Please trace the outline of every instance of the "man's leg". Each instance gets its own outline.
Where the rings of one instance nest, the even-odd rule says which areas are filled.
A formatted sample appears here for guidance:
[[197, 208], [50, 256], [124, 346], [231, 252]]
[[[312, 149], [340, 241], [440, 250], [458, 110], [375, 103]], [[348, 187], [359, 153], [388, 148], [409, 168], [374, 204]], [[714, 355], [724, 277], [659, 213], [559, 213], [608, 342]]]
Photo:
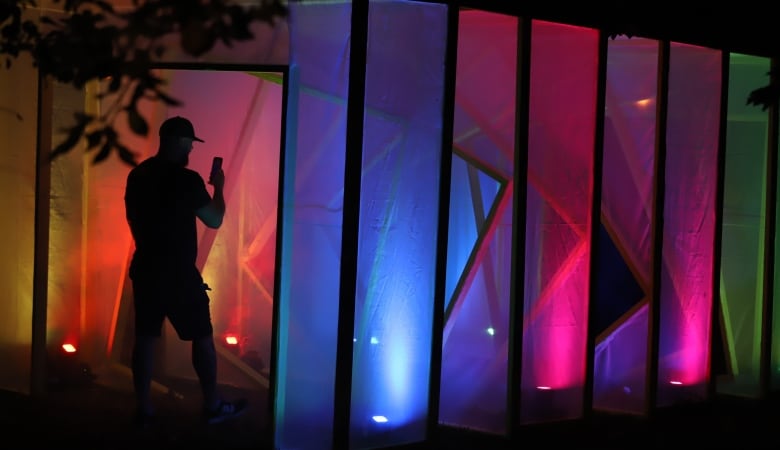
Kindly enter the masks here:
[[203, 394], [204, 408], [204, 416], [210, 424], [218, 423], [242, 415], [249, 403], [244, 399], [239, 399], [235, 401], [226, 401], [222, 399], [218, 391], [217, 378], [217, 361], [215, 344], [211, 334], [206, 337], [197, 338], [192, 341], [192, 362], [199, 379]]
[[153, 412], [153, 407], [151, 397], [151, 385], [155, 350], [157, 338], [148, 336], [136, 336], [132, 354], [132, 368], [133, 382], [137, 405], [137, 413], [141, 416], [150, 416]]
[[231, 402], [223, 400], [218, 390], [217, 377], [217, 353], [213, 336], [213, 328], [211, 321], [209, 303], [209, 298], [201, 284], [197, 293], [196, 301], [190, 303], [189, 309], [169, 317], [177, 330], [180, 338], [187, 340], [192, 339], [192, 363], [199, 380], [203, 395], [204, 415], [208, 423], [218, 423], [243, 413], [247, 405], [245, 400]]
[[215, 345], [212, 334], [204, 337], [194, 339], [192, 342], [192, 363], [199, 380], [203, 395], [204, 409], [210, 411], [215, 410], [219, 405], [220, 399], [217, 390], [217, 362]]

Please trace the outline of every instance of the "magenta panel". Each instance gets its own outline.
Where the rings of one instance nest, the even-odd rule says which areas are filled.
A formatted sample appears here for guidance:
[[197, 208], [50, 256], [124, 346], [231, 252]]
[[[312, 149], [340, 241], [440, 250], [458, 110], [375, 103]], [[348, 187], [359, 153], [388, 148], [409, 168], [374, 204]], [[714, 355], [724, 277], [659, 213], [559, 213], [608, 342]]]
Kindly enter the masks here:
[[581, 416], [585, 373], [590, 265], [594, 140], [597, 82], [598, 32], [592, 29], [535, 21], [532, 25], [529, 121], [525, 290], [523, 330], [520, 419], [522, 423], [575, 418]]
[[713, 256], [715, 236], [717, 171], [721, 80], [721, 51], [683, 44], [671, 43], [670, 55], [664, 198], [663, 258], [660, 291], [660, 331], [658, 373], [658, 406], [706, 398], [710, 358], [711, 312], [713, 300]]

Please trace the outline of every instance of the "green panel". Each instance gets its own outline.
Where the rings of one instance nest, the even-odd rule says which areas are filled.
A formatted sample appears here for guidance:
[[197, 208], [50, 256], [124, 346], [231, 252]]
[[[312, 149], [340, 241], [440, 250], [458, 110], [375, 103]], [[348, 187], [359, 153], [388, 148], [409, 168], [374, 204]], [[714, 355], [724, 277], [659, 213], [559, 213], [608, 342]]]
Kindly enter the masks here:
[[718, 376], [717, 387], [719, 392], [751, 397], [758, 396], [760, 391], [759, 378], [760, 373], [761, 337], [764, 267], [764, 238], [766, 219], [766, 172], [768, 113], [758, 108], [745, 106], [745, 101], [750, 91], [768, 82], [769, 59], [744, 55], [731, 54], [729, 62], [729, 91], [724, 189], [721, 271], [721, 320], [727, 369]]
[[[771, 390], [775, 391], [780, 389], [780, 234], [776, 230], [774, 244], [774, 268], [773, 311], [771, 341]], [[780, 187], [776, 192], [776, 229], [778, 224], [780, 224]], [[780, 169], [780, 158], [778, 158], [778, 169]], [[778, 153], [779, 148], [773, 149]]]

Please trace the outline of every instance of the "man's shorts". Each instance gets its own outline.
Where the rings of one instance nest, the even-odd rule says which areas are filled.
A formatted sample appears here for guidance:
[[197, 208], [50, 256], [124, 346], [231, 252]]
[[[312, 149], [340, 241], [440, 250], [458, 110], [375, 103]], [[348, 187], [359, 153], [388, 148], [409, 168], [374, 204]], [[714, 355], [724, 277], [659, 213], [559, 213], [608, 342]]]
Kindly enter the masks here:
[[181, 340], [189, 341], [212, 335], [213, 331], [210, 313], [210, 300], [200, 277], [186, 282], [174, 280], [159, 280], [154, 277], [137, 277], [132, 280], [135, 312], [135, 332], [137, 336], [161, 337], [163, 321], [167, 317]]

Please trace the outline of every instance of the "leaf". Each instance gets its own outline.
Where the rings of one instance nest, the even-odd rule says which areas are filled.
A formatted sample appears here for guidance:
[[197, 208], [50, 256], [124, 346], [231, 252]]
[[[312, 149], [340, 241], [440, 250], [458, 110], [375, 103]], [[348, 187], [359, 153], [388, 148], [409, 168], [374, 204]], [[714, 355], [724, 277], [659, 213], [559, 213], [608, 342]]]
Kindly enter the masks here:
[[145, 136], [148, 134], [149, 128], [148, 124], [145, 120], [133, 105], [132, 105], [126, 109], [128, 119], [128, 123], [133, 132], [138, 135]]
[[111, 152], [113, 145], [113, 141], [109, 140], [104, 143], [104, 144], [99, 151], [92, 160], [92, 164], [97, 164], [107, 159]]
[[158, 98], [163, 101], [166, 105], [171, 106], [181, 106], [182, 103], [178, 100], [170, 96], [163, 92], [158, 90], [157, 93]]
[[216, 44], [217, 36], [213, 29], [206, 27], [202, 22], [193, 20], [185, 25], [181, 31], [181, 47], [186, 53], [192, 56], [200, 56], [210, 50]]
[[67, 138], [53, 149], [50, 155], [50, 161], [57, 157], [70, 151], [78, 144], [84, 132], [87, 122], [79, 121], [78, 123], [69, 129]]
[[102, 130], [97, 130], [86, 135], [87, 141], [87, 152], [93, 148], [97, 147], [103, 140], [104, 135]]
[[115, 143], [115, 147], [118, 151], [119, 158], [124, 162], [132, 166], [137, 166], [138, 164], [137, 159], [137, 155], [126, 147], [117, 142]]
[[746, 101], [747, 105], [761, 106], [762, 111], [764, 111], [777, 102], [780, 95], [780, 87], [776, 84], [771, 84], [770, 84], [754, 90], [750, 92]]

